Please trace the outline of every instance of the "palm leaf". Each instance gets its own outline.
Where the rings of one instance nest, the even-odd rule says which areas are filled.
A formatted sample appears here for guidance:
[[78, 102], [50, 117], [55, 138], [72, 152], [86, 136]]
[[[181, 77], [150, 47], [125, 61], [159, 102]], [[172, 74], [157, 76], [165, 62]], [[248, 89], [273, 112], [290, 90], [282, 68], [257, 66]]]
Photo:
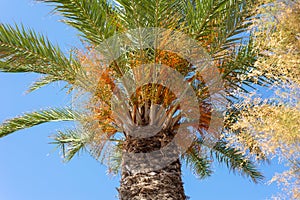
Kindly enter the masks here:
[[211, 29], [207, 29], [208, 27], [209, 22], [215, 17], [217, 13], [223, 10], [224, 10], [224, 6], [229, 2], [228, 0], [216, 1], [207, 0], [199, 1], [195, 0], [197, 1], [187, 1], [185, 6], [184, 8], [185, 14], [186, 28], [188, 32], [189, 33], [195, 37], [196, 37], [205, 33], [205, 32], [209, 34]]
[[141, 27], [161, 27], [174, 29], [182, 17], [182, 12], [184, 5], [184, 1], [178, 0], [150, 0], [146, 1], [134, 0], [116, 0], [117, 4], [116, 8], [118, 11], [118, 16], [123, 25], [128, 29], [135, 29]]
[[251, 14], [249, 10], [254, 3], [253, 1], [233, 0], [221, 0], [217, 1], [205, 0], [200, 1], [198, 0], [196, 1], [187, 1], [186, 5], [184, 9], [186, 25], [185, 31], [193, 37], [201, 41], [204, 45], [208, 45], [210, 52], [213, 57], [223, 55], [229, 52], [225, 51], [231, 48], [240, 43], [241, 39], [248, 37], [247, 33], [247, 28], [251, 24], [250, 17]]
[[75, 79], [77, 70], [79, 69], [79, 64], [70, 54], [69, 59], [65, 57], [63, 53], [58, 46], [53, 45], [46, 37], [37, 33], [30, 29], [25, 29], [24, 26], [15, 26], [0, 24], [0, 71], [5, 72], [21, 73], [24, 72], [33, 72], [43, 74], [48, 74], [53, 76], [57, 80], [63, 80], [72, 83]]
[[211, 169], [211, 163], [206, 156], [200, 155], [197, 152], [194, 148], [190, 148], [184, 155], [184, 157], [183, 157], [186, 164], [195, 174], [197, 176], [202, 179], [206, 178], [212, 174], [213, 173]]
[[80, 114], [68, 108], [50, 108], [50, 109], [32, 112], [31, 113], [27, 113], [22, 116], [21, 116], [4, 121], [0, 126], [0, 138], [8, 135], [16, 131], [35, 126], [41, 124], [49, 122], [62, 121], [73, 121], [77, 119], [79, 119]]
[[249, 9], [253, 5], [251, 0], [246, 2], [239, 0], [234, 1], [228, 1], [228, 3], [225, 7], [223, 11], [218, 14], [217, 18], [218, 20], [216, 24], [212, 25], [214, 29], [216, 29], [218, 34], [215, 38], [212, 47], [212, 51], [215, 54], [219, 54], [223, 51], [229, 48], [234, 47], [235, 44], [239, 44], [242, 38], [250, 36], [246, 32], [251, 22], [249, 18], [250, 13]]
[[[85, 128], [83, 129], [72, 129], [74, 130], [69, 129], [62, 131], [58, 131], [56, 135], [52, 136], [53, 142], [50, 144], [56, 144], [58, 148], [60, 148], [63, 154], [64, 161], [68, 162], [77, 154], [79, 154], [82, 150], [86, 150], [91, 156], [102, 163], [107, 165], [112, 173], [117, 174], [120, 169], [121, 163], [121, 158], [122, 152], [120, 146], [121, 140], [116, 140], [108, 138], [102, 141], [104, 146], [103, 148], [99, 143], [95, 145], [95, 138], [98, 136], [94, 133], [89, 131], [89, 130]], [[113, 143], [106, 143], [110, 141]]]
[[[227, 143], [223, 141], [220, 141], [215, 144], [211, 149], [210, 147], [210, 152], [211, 156], [215, 157], [218, 162], [221, 163], [225, 164], [229, 169], [242, 175], [250, 177], [254, 183], [256, 183], [264, 179], [264, 177], [257, 169], [253, 162], [248, 159], [245, 155], [240, 152], [235, 148], [231, 147], [229, 147]], [[198, 145], [205, 145], [204, 141], [199, 139], [197, 142]]]
[[29, 93], [41, 88], [42, 87], [49, 84], [57, 81], [61, 81], [62, 80], [58, 77], [51, 75], [48, 75], [44, 76], [39, 79], [32, 84], [27, 91]]
[[84, 136], [88, 136], [77, 130], [73, 130], [67, 129], [69, 130], [62, 131], [58, 131], [58, 132], [55, 136], [51, 137], [56, 141], [50, 143], [52, 144], [56, 144], [58, 148], [60, 148], [62, 151], [64, 159], [64, 161], [68, 162], [69, 161], [77, 154], [81, 151], [84, 150], [85, 150], [85, 148], [88, 143], [88, 137], [84, 137]]
[[54, 12], [55, 11], [61, 14], [66, 19], [62, 20], [67, 24], [75, 28], [80, 31], [81, 36], [88, 40], [91, 44], [96, 45], [100, 43], [105, 39], [114, 34], [117, 28], [116, 18], [114, 12], [111, 5], [105, 0], [37, 0], [39, 1], [49, 3], [55, 6]]

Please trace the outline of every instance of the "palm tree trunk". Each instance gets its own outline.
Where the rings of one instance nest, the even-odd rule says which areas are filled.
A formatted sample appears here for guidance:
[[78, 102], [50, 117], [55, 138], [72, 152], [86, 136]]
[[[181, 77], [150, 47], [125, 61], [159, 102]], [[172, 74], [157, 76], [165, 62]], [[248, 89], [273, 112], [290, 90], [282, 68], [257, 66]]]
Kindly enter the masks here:
[[[129, 158], [123, 158], [122, 163], [122, 175], [118, 191], [120, 200], [186, 200], [187, 198], [184, 192], [183, 183], [181, 177], [181, 164], [177, 154], [174, 160], [162, 168], [155, 170], [142, 171], [144, 170], [133, 171], [128, 169], [128, 163], [132, 164], [137, 162]], [[125, 142], [123, 147], [125, 152], [136, 153], [146, 153], [154, 151], [161, 148], [165, 144], [173, 138], [172, 135], [165, 132], [161, 132], [152, 137], [139, 139], [128, 136]], [[160, 158], [152, 159], [148, 161], [154, 163], [159, 163], [161, 162]], [[147, 168], [147, 164], [144, 164], [145, 168]], [[139, 167], [141, 166], [139, 162]], [[161, 141], [164, 140], [164, 143]]]

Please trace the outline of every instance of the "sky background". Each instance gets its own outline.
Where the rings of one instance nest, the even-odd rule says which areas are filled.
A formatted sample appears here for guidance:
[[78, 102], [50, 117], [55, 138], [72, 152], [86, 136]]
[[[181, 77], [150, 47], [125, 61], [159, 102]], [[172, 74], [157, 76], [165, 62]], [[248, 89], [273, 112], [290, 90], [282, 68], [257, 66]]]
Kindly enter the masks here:
[[[87, 154], [76, 156], [70, 163], [63, 163], [59, 151], [55, 150], [55, 146], [48, 143], [52, 140], [48, 137], [58, 130], [71, 125], [66, 123], [52, 123], [21, 131], [4, 138], [0, 138], [0, 200], [82, 200], [117, 199], [117, 192], [115, 188], [119, 185], [119, 176], [114, 177], [106, 174], [106, 168]], [[215, 165], [215, 175], [205, 180], [199, 180], [187, 169], [183, 167], [183, 178], [186, 193], [193, 200], [242, 200], [262, 200], [267, 198], [278, 191], [276, 185], [254, 184], [248, 179], [230, 173], [226, 167]], [[0, 73], [0, 121], [16, 116], [29, 111], [50, 107], [69, 105], [70, 99], [61, 88], [59, 84], [51, 85], [29, 94], [24, 93], [31, 83], [40, 76], [33, 74], [16, 74]], [[29, 0], [0, 0], [0, 23], [17, 24], [22, 24], [48, 36], [51, 41], [60, 45], [65, 52], [74, 46], [80, 46], [76, 31], [57, 21], [60, 17], [49, 14], [52, 7]], [[275, 164], [274, 166], [261, 166], [265, 176], [270, 179], [275, 170], [282, 170], [281, 166]]]

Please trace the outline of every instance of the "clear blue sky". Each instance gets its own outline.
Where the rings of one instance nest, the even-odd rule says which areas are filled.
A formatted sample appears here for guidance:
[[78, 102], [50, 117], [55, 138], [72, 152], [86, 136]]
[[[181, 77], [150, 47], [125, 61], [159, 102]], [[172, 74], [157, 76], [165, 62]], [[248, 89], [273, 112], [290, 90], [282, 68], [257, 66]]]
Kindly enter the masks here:
[[[83, 200], [116, 199], [119, 177], [106, 176], [106, 167], [101, 165], [87, 154], [83, 154], [69, 163], [63, 163], [58, 151], [54, 151], [54, 146], [50, 144], [51, 140], [48, 136], [69, 124], [63, 123], [44, 125], [18, 132], [5, 138], [0, 139], [0, 200]], [[255, 185], [245, 178], [229, 173], [226, 167], [215, 166], [216, 173], [211, 177], [205, 180], [197, 180], [188, 169], [183, 169], [183, 177], [186, 193], [193, 200], [263, 200], [277, 192], [276, 185]], [[59, 85], [55, 84], [25, 96], [24, 92], [27, 88], [38, 76], [34, 74], [8, 74], [0, 73], [0, 121], [13, 117], [27, 111], [53, 106], [62, 106], [70, 103], [69, 98], [60, 89]], [[35, 3], [31, 0], [0, 0], [0, 23], [23, 24], [47, 35], [51, 41], [57, 43], [66, 51], [71, 47], [80, 44], [74, 30], [57, 21], [58, 17], [49, 14], [51, 8], [39, 3]], [[274, 167], [261, 167], [269, 179], [274, 172]]]

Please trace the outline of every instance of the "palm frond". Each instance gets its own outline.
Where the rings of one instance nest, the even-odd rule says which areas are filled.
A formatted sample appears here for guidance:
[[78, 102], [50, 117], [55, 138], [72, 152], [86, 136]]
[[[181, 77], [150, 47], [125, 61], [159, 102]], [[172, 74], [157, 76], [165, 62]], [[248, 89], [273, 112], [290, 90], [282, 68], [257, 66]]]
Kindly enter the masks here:
[[[94, 157], [98, 160], [103, 164], [105, 164], [108, 168], [108, 173], [115, 175], [116, 175], [121, 171], [122, 159], [122, 142], [120, 141], [116, 142], [111, 142], [107, 144], [106, 144], [105, 148], [103, 148], [101, 157]], [[91, 155], [93, 155], [92, 153]]]
[[86, 150], [86, 146], [88, 143], [88, 137], [84, 137], [88, 135], [83, 134], [78, 130], [73, 130], [67, 129], [69, 130], [62, 131], [58, 131], [58, 132], [55, 136], [51, 137], [56, 141], [50, 143], [52, 144], [56, 144], [58, 148], [60, 148], [63, 154], [64, 160], [66, 162], [70, 161], [75, 155], [80, 153], [80, 151], [85, 150]]
[[53, 45], [46, 37], [22, 26], [15, 26], [0, 24], [0, 71], [5, 72], [21, 73], [24, 72], [34, 72], [36, 73], [52, 75], [52, 77], [56, 77], [56, 80], [61, 80], [66, 81], [71, 83], [75, 80], [76, 74], [79, 67], [79, 62], [70, 55], [68, 59], [63, 53], [58, 46]]
[[179, 21], [182, 17], [182, 12], [184, 5], [184, 1], [178, 0], [150, 0], [146, 1], [132, 0], [116, 0], [117, 4], [118, 16], [123, 24], [124, 24], [126, 28], [131, 29], [135, 29], [141, 27], [154, 27], [175, 28]]
[[240, 0], [236, 0], [232, 1], [229, 1], [222, 12], [218, 13], [217, 18], [218, 19], [217, 23], [212, 26], [218, 33], [214, 40], [212, 47], [212, 52], [215, 54], [220, 54], [221, 51], [227, 50], [235, 46], [240, 44], [242, 39], [249, 36], [247, 33], [247, 29], [251, 24], [251, 20], [248, 18], [251, 16], [250, 9], [253, 4], [252, 1], [246, 0], [248, 1]]
[[195, 174], [197, 176], [202, 179], [206, 178], [212, 174], [213, 172], [211, 169], [211, 163], [206, 156], [200, 155], [196, 152], [196, 150], [191, 147], [186, 153], [185, 153], [183, 158], [186, 164]]
[[54, 11], [58, 12], [66, 19], [62, 20], [67, 24], [77, 29], [84, 38], [88, 40], [91, 44], [96, 45], [100, 43], [105, 39], [114, 34], [117, 28], [116, 18], [114, 12], [111, 5], [105, 0], [37, 0], [39, 1], [49, 3], [55, 7]]
[[8, 135], [16, 131], [35, 126], [41, 124], [49, 122], [62, 121], [73, 121], [79, 119], [80, 114], [68, 108], [51, 108], [49, 109], [27, 113], [22, 116], [16, 117], [3, 122], [0, 126], [0, 138]]
[[195, 0], [197, 1], [186, 1], [186, 3], [184, 9], [186, 25], [186, 28], [188, 32], [189, 33], [195, 37], [202, 35], [207, 31], [209, 34], [211, 29], [207, 29], [209, 22], [215, 17], [217, 13], [223, 10], [227, 2], [230, 2], [227, 0], [216, 1], [206, 0], [201, 1]]
[[48, 75], [44, 76], [37, 80], [31, 85], [27, 91], [29, 93], [41, 88], [42, 87], [54, 82], [58, 81], [62, 81], [61, 80], [59, 77], [51, 75]]
[[[254, 183], [256, 183], [263, 180], [264, 176], [259, 172], [253, 162], [250, 160], [243, 154], [236, 149], [232, 147], [227, 146], [227, 142], [221, 141], [215, 144], [210, 150], [211, 154], [211, 156], [215, 157], [218, 162], [221, 163], [225, 164], [229, 169], [242, 175], [250, 177]], [[197, 143], [201, 145], [205, 145], [206, 144], [202, 140], [198, 140]]]
[[208, 45], [210, 52], [213, 57], [220, 56], [222, 51], [222, 56], [229, 49], [240, 43], [241, 39], [249, 36], [246, 34], [247, 28], [251, 23], [249, 18], [251, 14], [248, 9], [253, 5], [253, 1], [233, 0], [222, 0], [216, 1], [204, 0], [200, 1], [198, 0], [196, 1], [187, 1], [185, 9], [186, 32], [195, 38], [201, 41], [204, 45]]
[[5, 62], [0, 60], [0, 72], [13, 73], [18, 73], [31, 72], [34, 71], [30, 68], [25, 66], [17, 66], [17, 67], [15, 66], [11, 63]]
[[227, 94], [227, 98], [228, 102], [235, 103], [239, 98], [240, 93], [232, 91], [241, 91], [245, 93], [249, 93], [249, 91], [255, 91], [259, 87], [269, 87], [274, 81], [261, 71], [259, 70], [261, 73], [254, 76], [253, 71], [258, 70], [255, 64], [257, 60], [257, 55], [258, 53], [253, 44], [254, 40], [253, 36], [250, 35], [247, 42], [237, 47], [232, 51], [231, 55], [229, 55], [221, 61], [219, 68], [222, 73], [222, 78], [224, 81]]
[[[108, 139], [102, 142], [106, 143], [104, 147], [98, 146], [100, 145], [95, 145], [95, 137], [98, 137], [94, 133], [85, 128], [84, 129], [80, 129], [69, 129], [62, 131], [58, 131], [55, 135], [51, 137], [54, 141], [50, 144], [56, 144], [61, 151], [66, 162], [70, 161], [75, 155], [80, 153], [81, 151], [85, 151], [89, 153], [92, 157], [104, 164], [108, 166], [110, 173], [117, 174], [121, 168], [121, 162], [122, 150], [120, 146], [120, 141], [117, 141]], [[110, 141], [110, 143], [107, 142]]]

